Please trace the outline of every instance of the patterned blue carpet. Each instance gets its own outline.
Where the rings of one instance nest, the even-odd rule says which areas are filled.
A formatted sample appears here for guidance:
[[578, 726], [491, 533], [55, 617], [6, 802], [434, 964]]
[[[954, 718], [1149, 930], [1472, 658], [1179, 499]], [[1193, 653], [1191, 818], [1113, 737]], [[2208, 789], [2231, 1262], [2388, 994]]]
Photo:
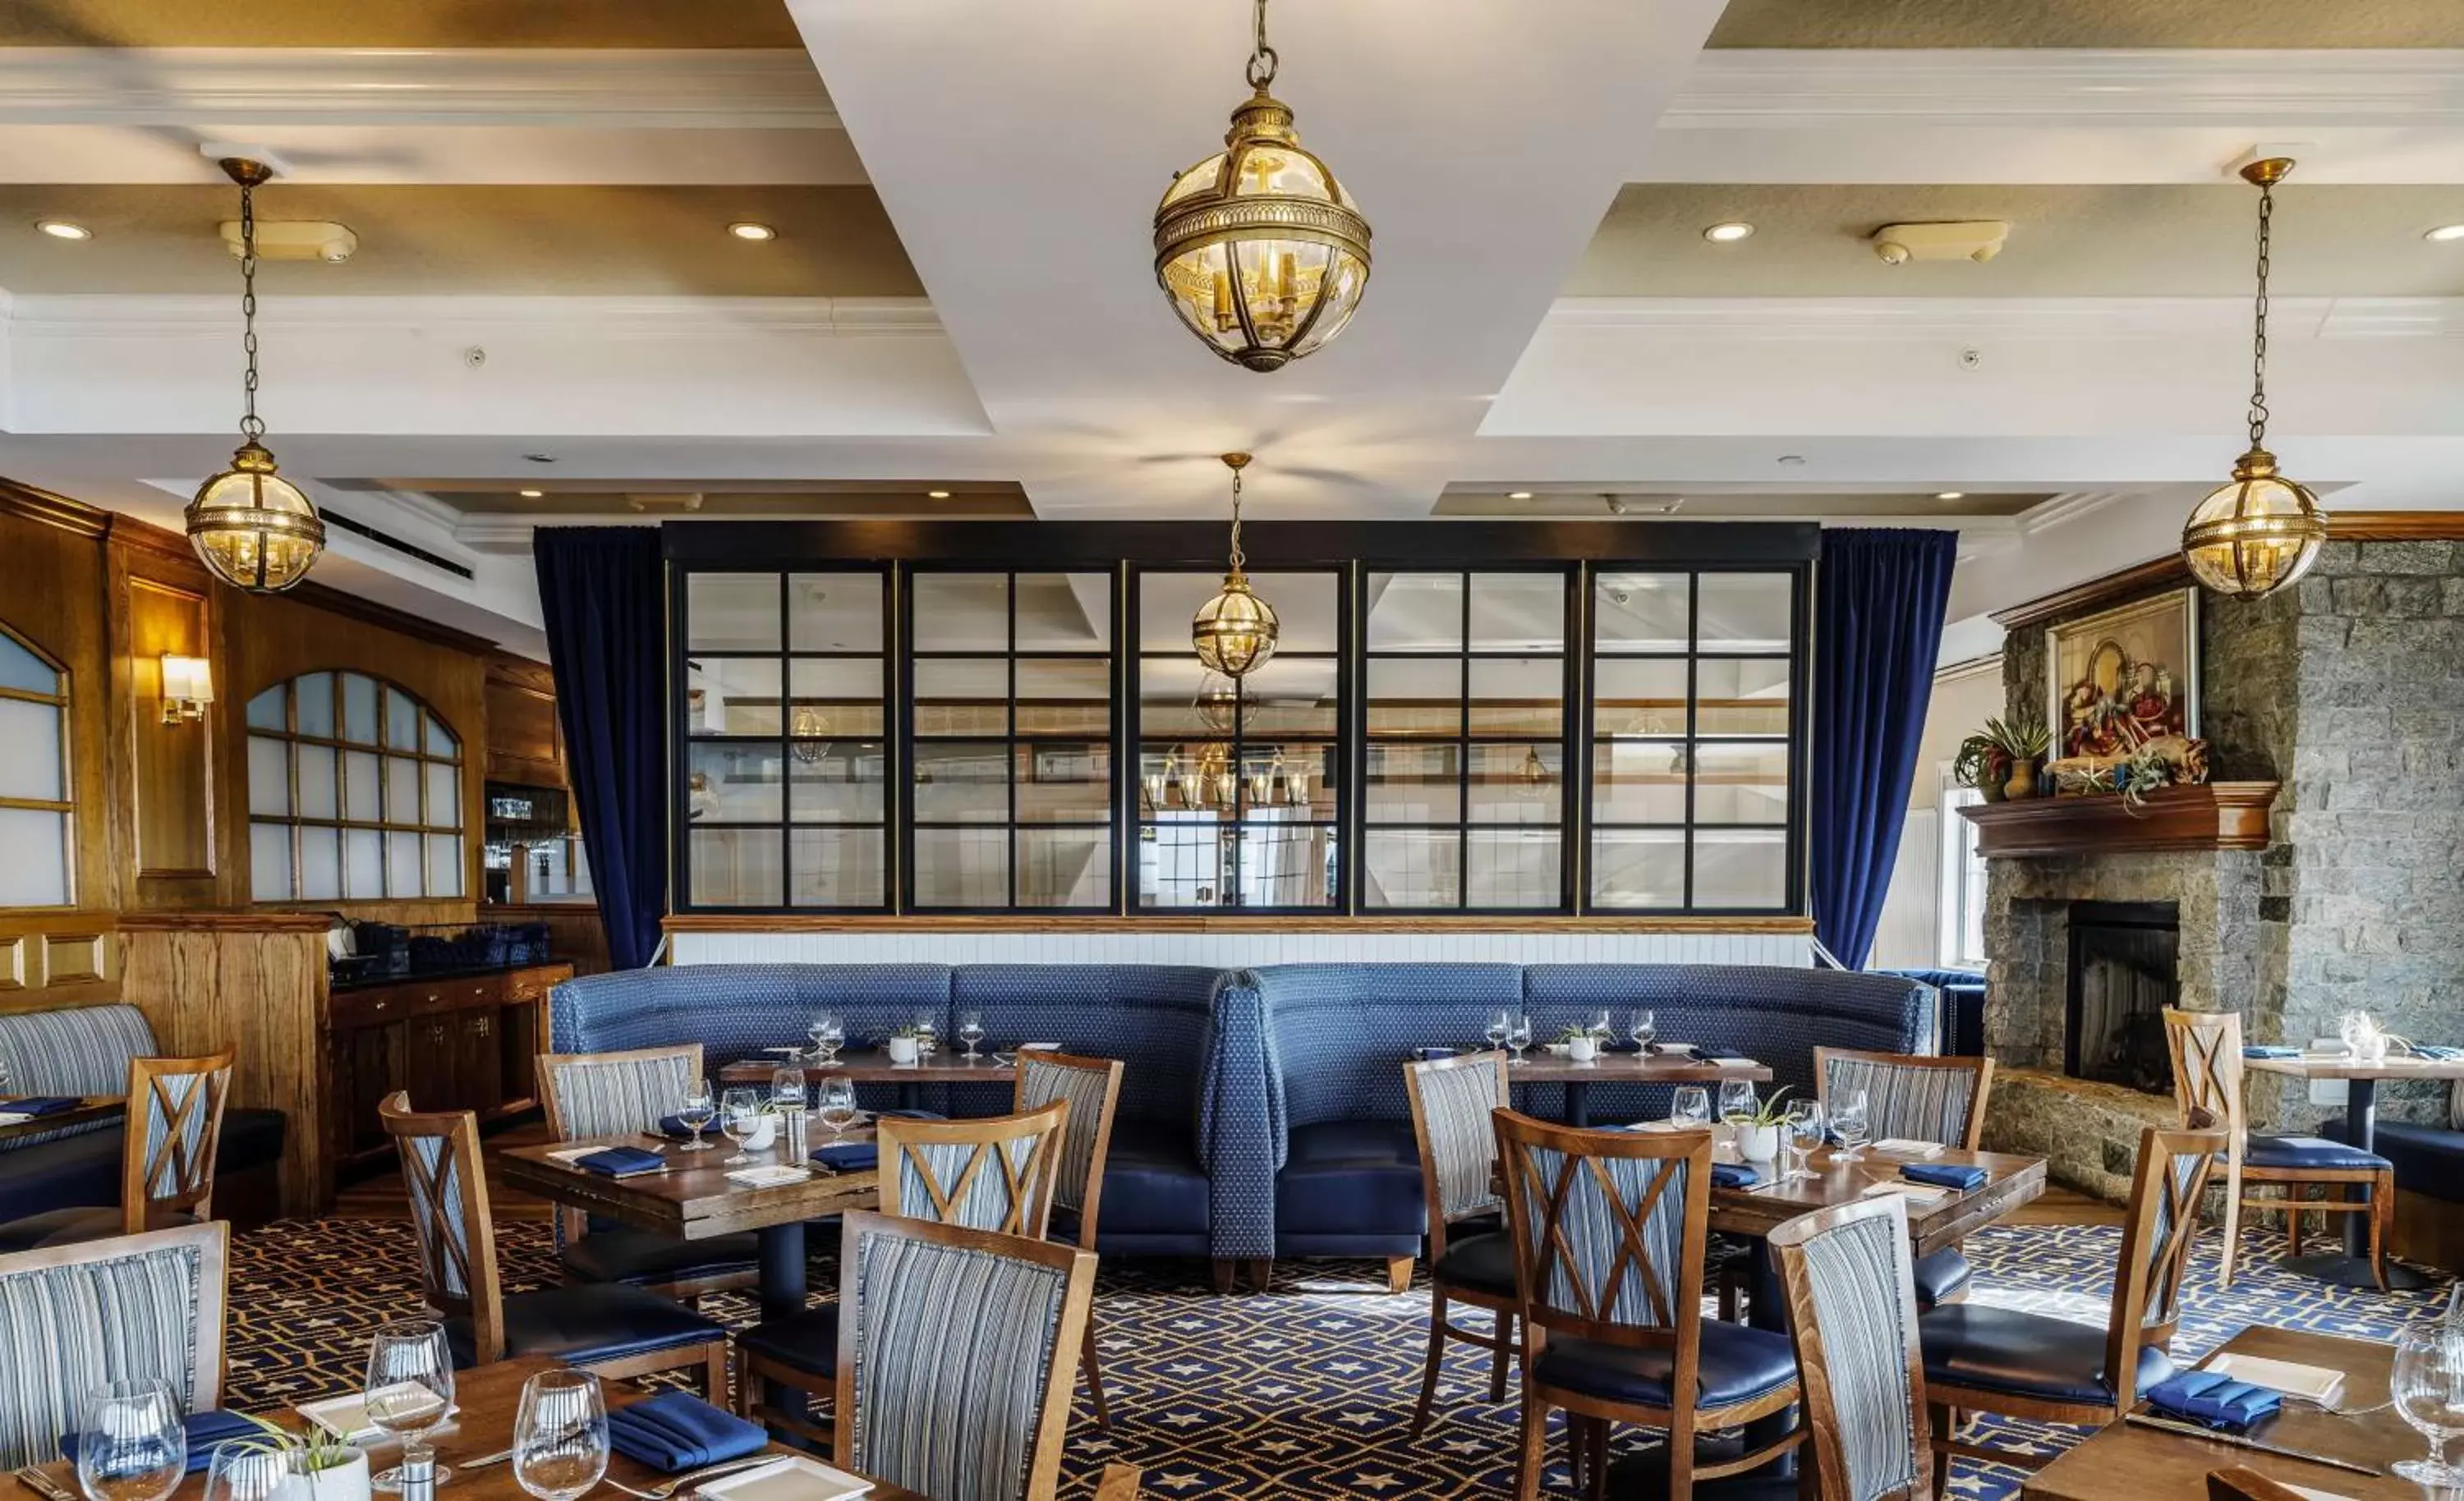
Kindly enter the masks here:
[[[1105, 1378], [1115, 1424], [1108, 1436], [1082, 1420], [1071, 1432], [1069, 1494], [1084, 1495], [1106, 1459], [1145, 1466], [1147, 1496], [1252, 1501], [1455, 1497], [1509, 1494], [1516, 1409], [1486, 1404], [1486, 1359], [1469, 1346], [1451, 1350], [1438, 1415], [1419, 1441], [1407, 1437], [1428, 1318], [1424, 1294], [1386, 1295], [1380, 1268], [1367, 1263], [1282, 1264], [1271, 1294], [1216, 1297], [1196, 1264], [1108, 1270], [1098, 1304]], [[368, 1329], [418, 1310], [414, 1253], [406, 1225], [340, 1219], [278, 1224], [239, 1238], [233, 1272], [229, 1403], [262, 1411], [356, 1387]], [[2382, 1340], [2440, 1307], [2446, 1285], [2393, 1297], [2324, 1287], [2276, 1271], [2277, 1243], [2250, 1236], [2233, 1290], [2213, 1290], [2213, 1229], [2205, 1234], [2176, 1355], [2195, 1357], [2254, 1322]], [[1973, 1299], [2102, 1323], [2120, 1230], [2101, 1227], [2026, 1227], [1991, 1229], [1968, 1243], [1979, 1272]], [[555, 1272], [544, 1224], [506, 1223], [497, 1232], [509, 1288], [547, 1285]], [[2047, 1454], [2078, 1441], [2078, 1429], [1985, 1418], [1969, 1429], [1984, 1445], [2020, 1454]], [[2020, 1469], [1960, 1462], [1952, 1474], [1953, 1494], [1996, 1501], [2018, 1495]], [[703, 1305], [716, 1317], [750, 1319], [749, 1300], [719, 1294]], [[1623, 1435], [1620, 1451], [1647, 1447], [1649, 1434]]]

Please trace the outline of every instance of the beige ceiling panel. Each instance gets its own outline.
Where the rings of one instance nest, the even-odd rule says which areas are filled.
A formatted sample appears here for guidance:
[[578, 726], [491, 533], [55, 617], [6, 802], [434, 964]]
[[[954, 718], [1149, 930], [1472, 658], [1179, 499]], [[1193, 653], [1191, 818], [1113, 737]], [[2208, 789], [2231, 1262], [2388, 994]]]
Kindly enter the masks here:
[[[1621, 192], [1564, 291], [1568, 295], [1692, 297], [1878, 296], [1905, 297], [2200, 296], [2244, 294], [2252, 283], [2256, 194], [2229, 179], [2213, 185], [1629, 185]], [[2450, 186], [2299, 185], [2277, 191], [2273, 289], [2287, 295], [2464, 296], [2464, 244], [2425, 242], [2426, 228], [2464, 220], [2464, 188]], [[2006, 248], [1990, 264], [1963, 261], [1887, 266], [1874, 254], [1867, 236], [1887, 223], [2002, 219], [2012, 225]], [[1752, 237], [1730, 245], [1705, 242], [1703, 228], [1728, 220], [1754, 224]]]
[[1731, 0], [1709, 41], [1713, 48], [1865, 49], [2410, 49], [2464, 47], [2464, 6], [2453, 0]]
[[781, 0], [0, 0], [0, 45], [109, 47], [618, 48], [798, 48], [802, 42]]

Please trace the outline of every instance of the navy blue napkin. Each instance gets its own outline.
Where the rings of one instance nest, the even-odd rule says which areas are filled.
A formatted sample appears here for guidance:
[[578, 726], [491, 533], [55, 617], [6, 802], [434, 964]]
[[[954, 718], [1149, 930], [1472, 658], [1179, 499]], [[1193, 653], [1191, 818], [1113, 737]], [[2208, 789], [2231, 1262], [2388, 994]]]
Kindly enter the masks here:
[[1990, 1176], [1984, 1168], [1961, 1164], [1907, 1164], [1901, 1168], [1901, 1176], [1912, 1182], [1962, 1191], [1972, 1191], [1985, 1186]]
[[[686, 1125], [678, 1115], [671, 1114], [661, 1118], [658, 1128], [659, 1133], [675, 1140], [690, 1140], [694, 1134], [690, 1126]], [[717, 1118], [715, 1112], [704, 1124], [704, 1136], [717, 1128]]]
[[[267, 1440], [266, 1428], [238, 1414], [216, 1410], [190, 1414], [185, 1421], [187, 1446], [186, 1467], [188, 1473], [200, 1472], [209, 1467], [213, 1450], [221, 1444], [236, 1440]], [[72, 1431], [59, 1437], [61, 1455], [74, 1466], [80, 1434]]]
[[588, 1171], [608, 1176], [619, 1176], [659, 1168], [665, 1165], [665, 1161], [658, 1153], [638, 1147], [620, 1145], [605, 1148], [577, 1159], [574, 1165]]
[[2144, 1394], [2149, 1405], [2163, 1414], [2222, 1431], [2240, 1433], [2279, 1409], [2283, 1394], [2214, 1372], [2196, 1370], [2181, 1373], [2150, 1388]]
[[609, 1412], [607, 1422], [610, 1447], [617, 1452], [662, 1472], [674, 1473], [753, 1454], [769, 1442], [763, 1428], [726, 1412], [687, 1392], [669, 1391]]
[[1428, 1046], [1413, 1048], [1408, 1055], [1415, 1060], [1425, 1062], [1454, 1057], [1460, 1055], [1460, 1050], [1450, 1047]]
[[5, 1113], [37, 1117], [60, 1113], [77, 1108], [84, 1102], [80, 1097], [27, 1097], [13, 1099], [0, 1099], [0, 1113]]
[[878, 1164], [878, 1147], [872, 1142], [851, 1142], [825, 1145], [812, 1151], [810, 1155], [812, 1161], [839, 1171], [858, 1171], [875, 1168]]
[[1750, 1164], [1741, 1164], [1719, 1163], [1713, 1164], [1710, 1170], [1711, 1181], [1714, 1187], [1738, 1188], [1755, 1186], [1764, 1180], [1761, 1171]]
[[2254, 1044], [2243, 1046], [2242, 1055], [2245, 1058], [2283, 1058], [2300, 1056], [2300, 1049], [2287, 1045], [2276, 1044]]

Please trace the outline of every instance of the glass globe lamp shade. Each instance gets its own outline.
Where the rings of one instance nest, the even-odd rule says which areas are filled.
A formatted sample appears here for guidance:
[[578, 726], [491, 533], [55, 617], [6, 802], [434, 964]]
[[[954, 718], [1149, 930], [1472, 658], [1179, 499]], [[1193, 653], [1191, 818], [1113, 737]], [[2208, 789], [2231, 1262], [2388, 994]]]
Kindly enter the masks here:
[[284, 592], [303, 578], [324, 547], [324, 527], [305, 494], [278, 474], [272, 453], [252, 441], [235, 451], [231, 468], [206, 481], [186, 511], [187, 530], [194, 551], [211, 571], [230, 584], [253, 593]]
[[1324, 346], [1340, 333], [1358, 308], [1370, 272], [1370, 226], [1324, 162], [1299, 145], [1290, 109], [1260, 89], [1233, 114], [1225, 149], [1179, 174], [1162, 200], [1155, 219], [1155, 272], [1181, 321], [1221, 357], [1255, 371], [1271, 372]]
[[1275, 652], [1280, 625], [1274, 609], [1251, 591], [1245, 574], [1238, 570], [1227, 575], [1220, 592], [1199, 608], [1192, 621], [1192, 639], [1197, 655], [1206, 668], [1236, 680], [1266, 663]]
[[2236, 464], [2232, 481], [2208, 494], [2195, 509], [2185, 528], [2182, 552], [2194, 576], [2208, 588], [2229, 596], [2254, 599], [2296, 581], [2314, 564], [2327, 536], [2328, 521], [2308, 489], [2277, 474], [2273, 454], [2255, 446]]

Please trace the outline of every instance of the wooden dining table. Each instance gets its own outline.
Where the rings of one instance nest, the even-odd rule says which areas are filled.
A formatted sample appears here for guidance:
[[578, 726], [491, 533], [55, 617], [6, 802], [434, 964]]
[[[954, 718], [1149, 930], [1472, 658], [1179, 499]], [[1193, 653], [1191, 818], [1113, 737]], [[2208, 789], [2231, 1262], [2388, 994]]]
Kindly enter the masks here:
[[1715, 1085], [1726, 1080], [1767, 1082], [1773, 1077], [1769, 1066], [1748, 1058], [1707, 1059], [1682, 1054], [1609, 1052], [1583, 1062], [1541, 1049], [1508, 1067], [1508, 1085], [1551, 1083], [1562, 1085], [1565, 1093], [1565, 1123], [1580, 1128], [1589, 1126], [1588, 1090], [1595, 1084]]
[[[93, 1096], [81, 1098], [80, 1102], [72, 1108], [22, 1120], [0, 1122], [0, 1143], [63, 1129], [119, 1118], [125, 1114], [125, 1097]], [[8, 1114], [5, 1100], [0, 1100], [0, 1114]]]
[[[2244, 1056], [2247, 1071], [2295, 1078], [2307, 1082], [2341, 1081], [2346, 1086], [2345, 1142], [2365, 1152], [2375, 1151], [2375, 1088], [2381, 1080], [2464, 1081], [2464, 1060], [2445, 1061], [2403, 1054], [2365, 1064], [2343, 1055], [2303, 1055], [2287, 1057]], [[2377, 1290], [2379, 1270], [2367, 1255], [2367, 1214], [2344, 1213], [2343, 1251], [2285, 1258], [2280, 1264], [2288, 1270], [2330, 1284], [2360, 1290]], [[2386, 1286], [2391, 1291], [2416, 1290], [2428, 1284], [2426, 1276], [2389, 1258], [2385, 1265]], [[2365, 1187], [2352, 1190], [2365, 1197], [2371, 1191]]]
[[881, 1050], [861, 1050], [841, 1054], [830, 1064], [821, 1064], [804, 1055], [791, 1057], [775, 1053], [769, 1057], [741, 1059], [719, 1070], [722, 1084], [766, 1086], [781, 1067], [800, 1066], [808, 1084], [838, 1077], [856, 1083], [884, 1083], [899, 1086], [901, 1107], [913, 1109], [919, 1106], [924, 1084], [981, 1084], [1014, 1088], [1017, 1073], [1014, 1062], [1003, 1062], [991, 1052], [981, 1052], [973, 1061], [945, 1048], [914, 1063], [895, 1063]]
[[2206, 1474], [2220, 1468], [2246, 1467], [2281, 1483], [2357, 1501], [2423, 1501], [2423, 1488], [2388, 1471], [2394, 1461], [2425, 1456], [2427, 1442], [2387, 1406], [2393, 1346], [2298, 1330], [2253, 1326], [2236, 1335], [2212, 1354], [2230, 1353], [2336, 1369], [2345, 1374], [2338, 1413], [2289, 1401], [2247, 1436], [2256, 1443], [2333, 1457], [2377, 1472], [2366, 1474], [2253, 1448], [2217, 1437], [2195, 1436], [2124, 1421], [2110, 1425], [2027, 1478], [2021, 1493], [2029, 1501], [2206, 1501]]
[[[523, 1383], [534, 1374], [561, 1368], [560, 1361], [539, 1358], [512, 1360], [457, 1373], [454, 1388], [458, 1413], [429, 1435], [439, 1461], [453, 1472], [438, 1492], [441, 1501], [529, 1501], [506, 1461], [475, 1466], [471, 1462], [510, 1449]], [[643, 1491], [670, 1478], [664, 1473], [617, 1454], [611, 1456], [605, 1479]], [[5, 1471], [0, 1471], [0, 1501], [47, 1501], [39, 1491]], [[605, 1382], [605, 1398], [611, 1410], [647, 1398], [651, 1393], [628, 1382]], [[39, 1468], [43, 1474], [74, 1496], [79, 1492], [74, 1467], [63, 1461]], [[167, 1501], [203, 1501], [208, 1476], [202, 1469], [187, 1476]], [[876, 1481], [866, 1501], [929, 1501], [917, 1492]], [[367, 1445], [373, 1469], [388, 1468], [399, 1457], [399, 1445], [389, 1440]], [[280, 1411], [264, 1415], [294, 1427], [305, 1427], [305, 1421]], [[623, 1493], [604, 1485], [592, 1494], [623, 1501]], [[783, 1458], [796, 1451], [773, 1443], [766, 1451]], [[692, 1501], [690, 1486], [677, 1489], [677, 1501]]]

